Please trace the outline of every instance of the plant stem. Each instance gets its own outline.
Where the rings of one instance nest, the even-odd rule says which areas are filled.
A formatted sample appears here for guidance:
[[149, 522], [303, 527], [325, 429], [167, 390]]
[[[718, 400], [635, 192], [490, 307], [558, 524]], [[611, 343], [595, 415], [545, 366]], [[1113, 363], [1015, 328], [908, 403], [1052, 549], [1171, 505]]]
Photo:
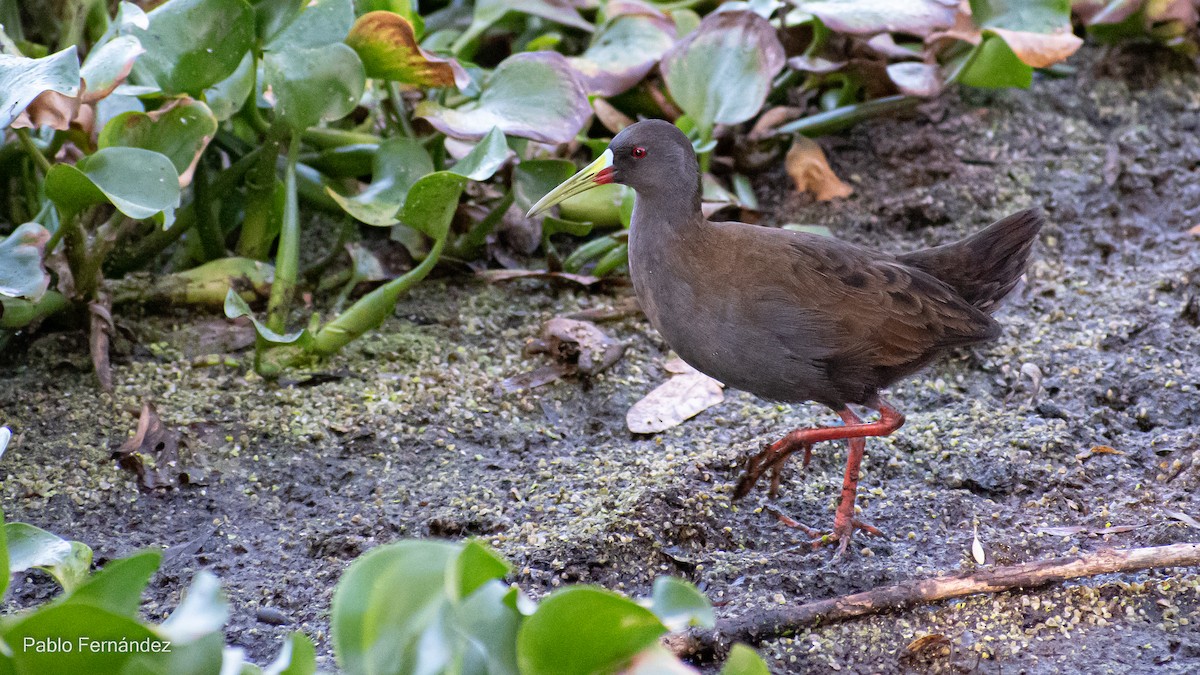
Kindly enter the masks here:
[[266, 260], [276, 234], [277, 214], [275, 201], [277, 188], [276, 161], [278, 157], [280, 141], [277, 135], [271, 134], [261, 148], [262, 152], [258, 156], [252, 167], [248, 168], [245, 178], [247, 191], [245, 213], [236, 249], [239, 255], [259, 260]]
[[299, 240], [300, 236], [296, 174], [296, 167], [301, 143], [299, 133], [291, 135], [288, 148], [284, 185], [284, 206], [275, 269], [275, 277], [268, 302], [267, 326], [272, 330], [283, 333], [298, 275], [299, 259]]
[[921, 101], [917, 98], [903, 95], [894, 95], [857, 104], [841, 107], [799, 119], [781, 126], [775, 131], [776, 135], [799, 133], [811, 137], [833, 133], [849, 127], [864, 120], [914, 107]]
[[359, 299], [350, 308], [316, 332], [312, 346], [312, 352], [324, 356], [331, 355], [366, 332], [381, 325], [394, 310], [400, 295], [427, 276], [437, 263], [445, 246], [447, 237], [443, 237], [435, 241], [429, 253], [419, 265], [403, 275], [383, 285]]
[[388, 82], [388, 88], [389, 98], [392, 103], [393, 108], [404, 135], [411, 138], [415, 136], [414, 130], [408, 117], [408, 111], [407, 106], [399, 89], [398, 83], [394, 82]]
[[203, 262], [225, 257], [224, 234], [213, 216], [214, 198], [215, 193], [211, 190], [212, 184], [211, 170], [205, 157], [201, 157], [197, 164], [194, 176], [194, 189], [192, 206], [195, 211], [195, 228], [200, 242]]
[[33, 141], [29, 134], [28, 129], [22, 128], [14, 129], [14, 130], [22, 146], [29, 155], [35, 164], [40, 170], [43, 176], [49, 172], [52, 166], [51, 163]]

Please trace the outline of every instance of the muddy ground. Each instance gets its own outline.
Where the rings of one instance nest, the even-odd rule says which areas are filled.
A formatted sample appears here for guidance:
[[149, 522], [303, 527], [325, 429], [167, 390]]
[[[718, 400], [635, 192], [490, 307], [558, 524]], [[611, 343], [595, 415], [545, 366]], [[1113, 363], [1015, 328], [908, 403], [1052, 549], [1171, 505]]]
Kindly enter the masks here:
[[[1088, 551], [1200, 540], [1200, 533], [1167, 512], [1200, 513], [1200, 239], [1185, 233], [1200, 222], [1200, 75], [1160, 52], [1090, 52], [1073, 58], [1074, 76], [1038, 80], [1030, 91], [965, 92], [925, 106], [909, 119], [875, 121], [822, 141], [836, 171], [856, 188], [850, 199], [820, 204], [793, 194], [781, 169], [759, 177], [766, 224], [825, 224], [843, 238], [899, 251], [955, 239], [1022, 207], [1040, 206], [1049, 218], [1025, 287], [1001, 313], [1004, 334], [992, 344], [952, 355], [890, 391], [909, 423], [889, 440], [870, 440], [860, 490], [861, 517], [886, 531], [885, 538], [856, 537], [849, 559], [837, 566], [765, 510], [762, 493], [731, 506], [731, 489], [743, 457], [795, 426], [829, 423], [836, 418], [818, 406], [777, 406], [740, 393], [682, 426], [654, 437], [631, 436], [623, 424], [626, 409], [663, 379], [667, 348], [640, 317], [604, 325], [630, 348], [615, 368], [587, 382], [562, 381], [522, 395], [497, 396], [495, 383], [539, 364], [520, 353], [545, 319], [580, 308], [612, 305], [625, 290], [591, 293], [527, 282], [492, 287], [463, 277], [429, 281], [401, 301], [394, 319], [326, 364], [323, 379], [268, 383], [253, 375], [245, 350], [209, 366], [189, 344], [212, 317], [124, 316], [120, 324], [134, 340], [115, 364], [116, 396], [100, 395], [86, 366], [86, 344], [78, 333], [46, 333], [9, 359], [0, 373], [0, 418], [20, 436], [0, 464], [4, 513], [92, 545], [99, 563], [151, 546], [166, 547], [164, 564], [149, 590], [148, 617], [164, 617], [198, 569], [218, 574], [232, 603], [227, 639], [265, 664], [291, 629], [308, 632], [331, 668], [327, 610], [333, 586], [349, 562], [371, 547], [403, 537], [482, 537], [515, 562], [515, 580], [538, 595], [563, 583], [586, 582], [643, 594], [657, 574], [680, 574], [702, 585], [727, 617], [975, 567], [970, 552], [973, 528], [996, 565]], [[759, 646], [776, 672], [1176, 672], [1200, 672], [1200, 574], [1178, 568], [953, 601], [808, 630]], [[208, 474], [204, 484], [146, 493], [109, 456], [132, 432], [140, 401], [151, 399]], [[810, 470], [789, 472], [774, 507], [813, 526], [831, 522], [845, 454], [844, 445], [818, 446]], [[928, 633], [948, 637], [950, 653], [914, 659], [905, 646]], [[45, 578], [29, 575], [16, 581], [16, 602], [29, 603], [54, 591]], [[1085, 527], [1071, 536], [1038, 533], [1039, 527]], [[1027, 374], [1031, 363], [1044, 375], [1037, 391]]]

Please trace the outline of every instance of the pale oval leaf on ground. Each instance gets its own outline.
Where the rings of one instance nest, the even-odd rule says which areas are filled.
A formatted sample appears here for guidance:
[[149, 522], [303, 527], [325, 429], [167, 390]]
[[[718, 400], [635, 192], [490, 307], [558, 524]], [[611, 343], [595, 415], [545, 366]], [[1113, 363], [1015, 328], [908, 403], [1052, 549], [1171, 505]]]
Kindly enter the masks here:
[[716, 380], [693, 369], [677, 359], [673, 359], [664, 366], [670, 372], [676, 372], [673, 376], [631, 407], [626, 414], [627, 427], [634, 433], [657, 433], [676, 426], [724, 400], [723, 385]]
[[806, 191], [814, 193], [818, 201], [825, 201], [849, 196], [854, 191], [851, 187], [840, 180], [830, 168], [824, 152], [816, 142], [804, 136], [798, 136], [786, 155], [785, 168], [795, 183], [798, 191]]
[[937, 95], [941, 90], [943, 85], [937, 65], [918, 62], [902, 62], [888, 65], [886, 69], [888, 76], [903, 94], [921, 97], [931, 97]]

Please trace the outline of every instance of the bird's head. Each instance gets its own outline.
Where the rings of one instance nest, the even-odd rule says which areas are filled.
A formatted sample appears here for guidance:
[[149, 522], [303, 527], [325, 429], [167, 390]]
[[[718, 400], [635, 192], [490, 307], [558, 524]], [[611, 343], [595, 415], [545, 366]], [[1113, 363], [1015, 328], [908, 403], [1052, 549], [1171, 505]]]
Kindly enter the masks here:
[[609, 146], [596, 160], [548, 193], [531, 208], [528, 215], [535, 215], [575, 195], [603, 184], [617, 183], [629, 186], [642, 196], [667, 195], [699, 198], [699, 168], [693, 147], [686, 135], [671, 123], [662, 120], [652, 119], [630, 125], [615, 136]]

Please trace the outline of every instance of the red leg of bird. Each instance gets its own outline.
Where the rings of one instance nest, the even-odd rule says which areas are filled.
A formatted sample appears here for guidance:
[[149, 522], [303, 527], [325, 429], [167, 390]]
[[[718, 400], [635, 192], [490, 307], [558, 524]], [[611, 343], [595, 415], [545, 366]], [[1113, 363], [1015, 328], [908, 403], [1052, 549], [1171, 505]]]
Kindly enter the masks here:
[[822, 441], [848, 439], [850, 451], [845, 471], [841, 499], [836, 513], [833, 533], [814, 540], [814, 546], [839, 541], [839, 555], [845, 552], [853, 529], [862, 529], [872, 534], [880, 534], [879, 530], [853, 519], [858, 476], [865, 449], [865, 437], [887, 436], [904, 424], [904, 415], [880, 398], [875, 404], [867, 406], [880, 411], [880, 417], [876, 422], [865, 423], [847, 407], [838, 412], [846, 425], [838, 427], [824, 427], [795, 430], [748, 461], [746, 470], [735, 489], [734, 498], [740, 498], [750, 491], [764, 472], [771, 472], [773, 497], [779, 482], [779, 471], [789, 455], [801, 449], [805, 451], [805, 467], [810, 459], [812, 444]]

